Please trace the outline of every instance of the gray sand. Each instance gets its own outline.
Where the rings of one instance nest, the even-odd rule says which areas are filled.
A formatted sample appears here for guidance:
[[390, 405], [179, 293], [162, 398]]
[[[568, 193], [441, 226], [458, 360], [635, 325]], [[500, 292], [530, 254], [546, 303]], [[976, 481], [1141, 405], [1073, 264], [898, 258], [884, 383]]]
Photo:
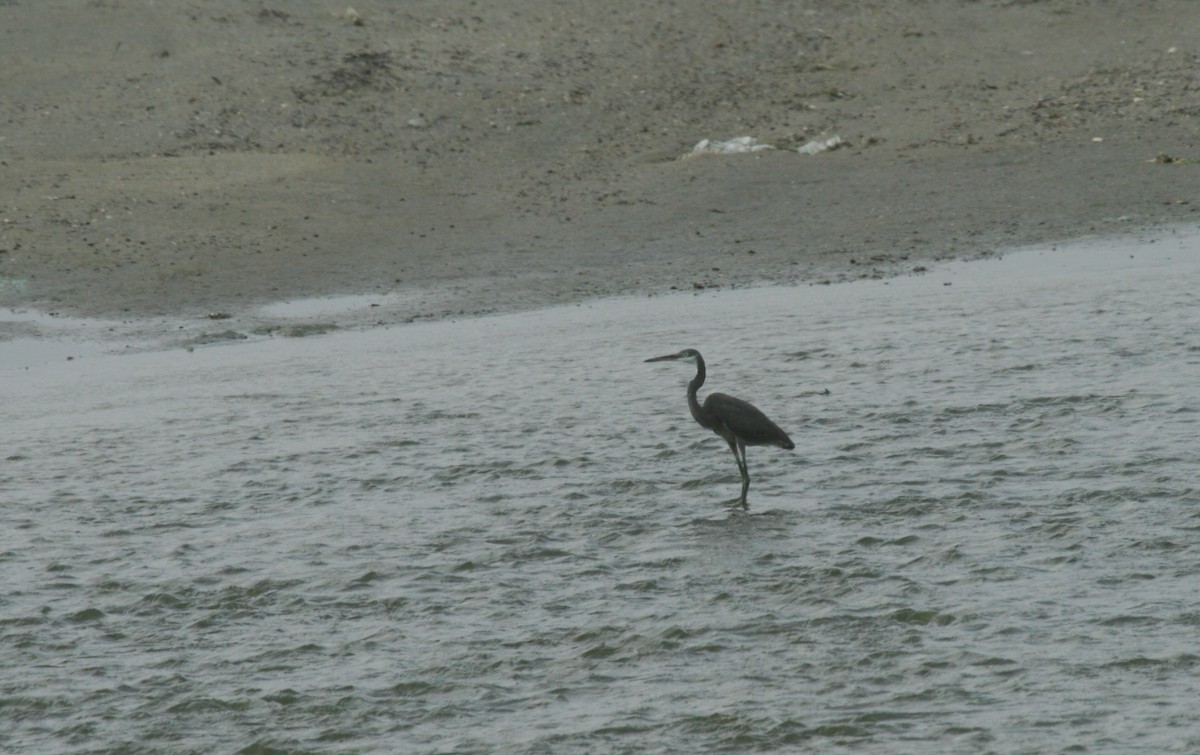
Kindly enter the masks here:
[[[11, 1], [0, 7], [0, 303], [89, 315], [185, 315], [241, 310], [278, 299], [351, 292], [425, 291], [400, 318], [508, 310], [607, 294], [776, 282], [840, 280], [905, 272], [938, 258], [976, 256], [1016, 245], [1200, 221], [1200, 4], [1193, 0], [1105, 1], [929, 0], [925, 2], [645, 2], [634, 4], [521, 0], [505, 3], [428, 2], [339, 4], [218, 1], [191, 4], [100, 1], [82, 3]], [[746, 135], [777, 146], [775, 151], [680, 160], [700, 140]], [[792, 151], [812, 139], [835, 135], [846, 142], [841, 149], [812, 156]]]

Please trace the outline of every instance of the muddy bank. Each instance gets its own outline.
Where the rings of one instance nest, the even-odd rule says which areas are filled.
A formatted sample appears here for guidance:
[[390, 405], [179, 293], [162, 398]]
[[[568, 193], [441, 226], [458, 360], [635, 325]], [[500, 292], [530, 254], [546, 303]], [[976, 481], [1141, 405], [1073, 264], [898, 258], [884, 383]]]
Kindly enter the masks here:
[[[884, 275], [920, 267], [930, 259], [978, 255], [1006, 246], [1200, 220], [1200, 7], [1187, 0], [1118, 5], [1106, 1], [734, 4], [651, 2], [627, 7], [525, 0], [494, 8], [462, 3], [356, 4], [357, 13], [322, 3], [265, 4], [223, 0], [189, 7], [117, 2], [0, 4], [4, 111], [0, 134], [0, 303], [92, 315], [187, 315], [240, 310], [278, 299], [351, 292], [409, 292], [411, 305], [399, 318], [514, 309], [611, 293]], [[701, 139], [751, 135], [778, 148], [750, 155], [680, 159]], [[836, 151], [804, 156], [793, 148], [833, 134], [845, 141]]]

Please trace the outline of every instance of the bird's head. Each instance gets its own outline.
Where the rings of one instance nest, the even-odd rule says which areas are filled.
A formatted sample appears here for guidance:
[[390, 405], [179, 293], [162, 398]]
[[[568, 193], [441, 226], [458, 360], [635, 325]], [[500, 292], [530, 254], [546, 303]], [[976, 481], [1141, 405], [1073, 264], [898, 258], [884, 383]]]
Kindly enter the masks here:
[[694, 349], [688, 348], [676, 353], [652, 358], [645, 360], [645, 362], [654, 362], [672, 360], [681, 360], [693, 363], [700, 359], [700, 353]]

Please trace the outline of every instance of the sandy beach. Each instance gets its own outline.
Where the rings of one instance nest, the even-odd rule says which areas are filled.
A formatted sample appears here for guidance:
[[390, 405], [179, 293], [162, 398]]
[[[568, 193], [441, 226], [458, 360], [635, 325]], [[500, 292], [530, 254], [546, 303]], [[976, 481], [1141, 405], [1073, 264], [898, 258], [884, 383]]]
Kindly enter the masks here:
[[[1200, 222], [1200, 5], [1188, 0], [1120, 4], [1099, 0], [755, 3], [650, 1], [634, 5], [528, 0], [499, 4], [444, 2], [266, 3], [223, 0], [194, 4], [99, 0], [81, 3], [14, 1], [0, 5], [0, 304], [77, 314], [132, 317], [237, 312], [275, 300], [345, 293], [414, 293], [399, 319], [512, 310], [603, 295], [802, 281], [822, 282], [912, 272], [939, 258], [985, 255], [1010, 246]], [[743, 135], [775, 149], [683, 159], [702, 138], [720, 141]], [[835, 150], [803, 155], [795, 148], [835, 136], [842, 142]]]

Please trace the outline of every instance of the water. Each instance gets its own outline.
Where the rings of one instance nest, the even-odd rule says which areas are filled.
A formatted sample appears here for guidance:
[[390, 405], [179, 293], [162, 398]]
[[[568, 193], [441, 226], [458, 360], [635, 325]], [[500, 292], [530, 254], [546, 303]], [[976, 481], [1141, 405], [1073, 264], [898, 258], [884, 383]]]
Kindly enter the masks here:
[[[1200, 517], [1196, 442], [1200, 244], [1171, 235], [1151, 244], [1111, 243], [1016, 254], [890, 281], [619, 300], [517, 315], [201, 347], [4, 361], [0, 528], [0, 748], [11, 751], [620, 752], [711, 751], [1195, 751], [1200, 745], [1194, 705], [1200, 693]], [[754, 401], [794, 437], [797, 451], [750, 448], [750, 514], [729, 511], [740, 489], [735, 461], [720, 439], [692, 423], [683, 400], [689, 367], [641, 360], [688, 346], [705, 352], [710, 385]]]

